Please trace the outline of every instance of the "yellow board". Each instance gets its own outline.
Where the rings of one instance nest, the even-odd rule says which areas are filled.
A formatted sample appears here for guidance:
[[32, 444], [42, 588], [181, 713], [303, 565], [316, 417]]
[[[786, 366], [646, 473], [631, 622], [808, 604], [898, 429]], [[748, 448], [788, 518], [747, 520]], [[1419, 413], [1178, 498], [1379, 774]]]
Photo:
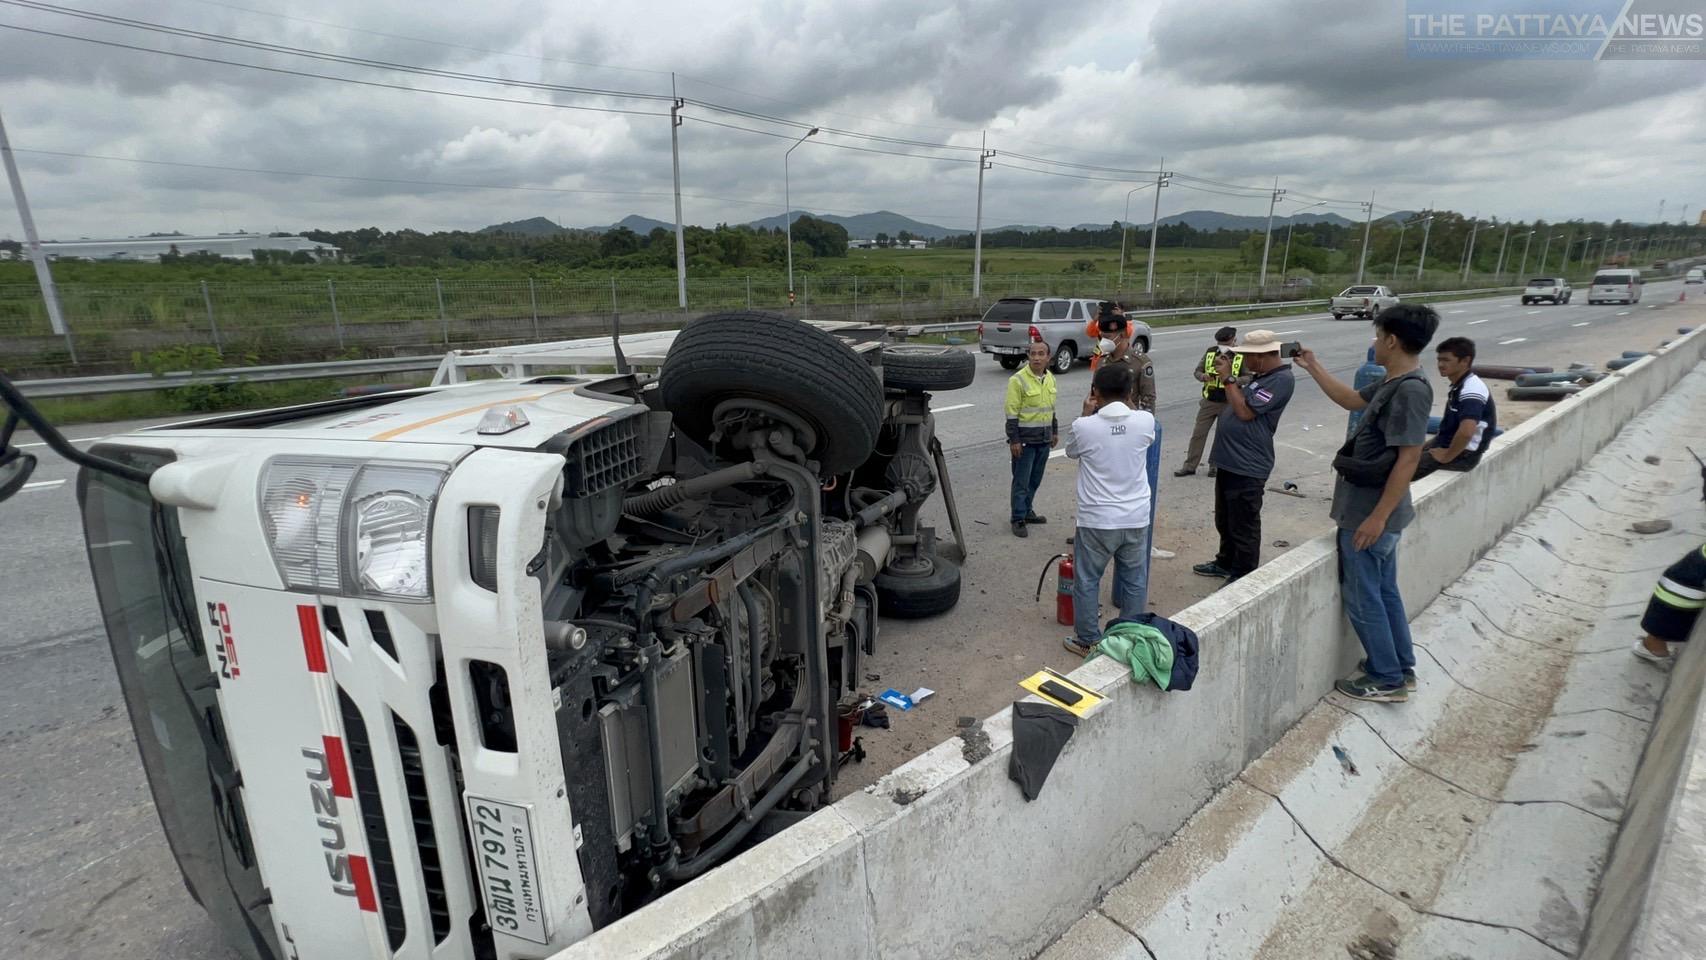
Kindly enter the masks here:
[[[1056, 672], [1046, 669], [1020, 681], [1018, 685], [1050, 703], [1057, 705], [1082, 718], [1105, 698]], [[1082, 696], [1076, 703], [1069, 705], [1042, 691], [1041, 684], [1049, 679]]]

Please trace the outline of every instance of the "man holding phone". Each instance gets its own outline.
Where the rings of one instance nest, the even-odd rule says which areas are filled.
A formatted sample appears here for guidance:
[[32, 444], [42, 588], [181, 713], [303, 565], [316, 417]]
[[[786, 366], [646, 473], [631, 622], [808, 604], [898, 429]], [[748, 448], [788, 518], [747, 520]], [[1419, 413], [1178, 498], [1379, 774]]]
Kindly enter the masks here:
[[[1264, 487], [1275, 465], [1274, 437], [1282, 414], [1294, 392], [1294, 375], [1282, 352], [1283, 344], [1271, 330], [1249, 331], [1241, 344], [1214, 358], [1215, 375], [1224, 385], [1227, 401], [1216, 427], [1209, 463], [1215, 468], [1215, 524], [1221, 540], [1216, 559], [1192, 567], [1198, 575], [1223, 578], [1230, 583], [1253, 571], [1259, 564]], [[1243, 357], [1242, 373], [1234, 377], [1232, 353]]]
[[1332, 376], [1311, 351], [1302, 351], [1296, 362], [1312, 375], [1327, 396], [1344, 409], [1365, 413], [1332, 464], [1337, 475], [1330, 515], [1337, 525], [1342, 604], [1366, 654], [1356, 675], [1336, 682], [1336, 691], [1356, 699], [1380, 702], [1404, 702], [1415, 685], [1415, 661], [1407, 614], [1397, 583], [1397, 552], [1402, 529], [1414, 519], [1409, 489], [1422, 455], [1433, 394], [1432, 386], [1420, 370], [1420, 356], [1437, 329], [1439, 318], [1432, 308], [1414, 304], [1401, 304], [1381, 312], [1373, 321], [1375, 361], [1386, 369], [1386, 379], [1358, 390]]

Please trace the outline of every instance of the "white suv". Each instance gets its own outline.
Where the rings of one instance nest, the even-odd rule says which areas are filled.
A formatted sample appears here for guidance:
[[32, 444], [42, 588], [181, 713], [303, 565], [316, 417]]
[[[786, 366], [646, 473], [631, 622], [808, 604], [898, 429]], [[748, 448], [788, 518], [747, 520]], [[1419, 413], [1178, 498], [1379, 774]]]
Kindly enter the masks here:
[[1567, 279], [1560, 277], [1541, 277], [1529, 279], [1520, 300], [1525, 305], [1545, 301], [1555, 304], [1568, 304], [1574, 291]]

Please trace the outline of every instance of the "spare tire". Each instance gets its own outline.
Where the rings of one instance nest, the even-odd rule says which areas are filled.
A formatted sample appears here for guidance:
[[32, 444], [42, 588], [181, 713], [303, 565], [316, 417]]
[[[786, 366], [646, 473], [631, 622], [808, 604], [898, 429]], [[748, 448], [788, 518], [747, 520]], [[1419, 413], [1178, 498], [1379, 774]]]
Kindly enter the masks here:
[[882, 358], [884, 386], [891, 389], [933, 391], [955, 390], [971, 385], [975, 379], [976, 359], [971, 353], [953, 347], [928, 344], [903, 344], [885, 345]]
[[706, 441], [715, 428], [711, 416], [718, 405], [728, 400], [751, 399], [780, 407], [804, 421], [817, 435], [816, 447], [806, 453], [818, 461], [824, 474], [842, 474], [867, 460], [875, 446], [883, 415], [883, 389], [868, 362], [839, 339], [822, 329], [778, 314], [754, 311], [709, 314], [688, 324], [676, 337], [658, 376], [663, 404], [674, 416], [678, 428], [695, 440]]
[[962, 577], [959, 566], [938, 554], [932, 557], [932, 570], [926, 575], [907, 575], [890, 573], [887, 569], [878, 573], [872, 580], [878, 596], [878, 611], [880, 615], [900, 619], [919, 619], [945, 613], [956, 605], [960, 594]]

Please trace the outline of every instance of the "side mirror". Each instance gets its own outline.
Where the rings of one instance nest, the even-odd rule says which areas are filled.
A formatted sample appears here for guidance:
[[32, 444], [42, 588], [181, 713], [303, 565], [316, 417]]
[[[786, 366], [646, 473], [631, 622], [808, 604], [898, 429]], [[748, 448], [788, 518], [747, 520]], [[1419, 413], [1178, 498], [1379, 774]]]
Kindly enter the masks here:
[[0, 454], [0, 502], [4, 501], [21, 489], [33, 472], [37, 462], [35, 456], [12, 449]]

